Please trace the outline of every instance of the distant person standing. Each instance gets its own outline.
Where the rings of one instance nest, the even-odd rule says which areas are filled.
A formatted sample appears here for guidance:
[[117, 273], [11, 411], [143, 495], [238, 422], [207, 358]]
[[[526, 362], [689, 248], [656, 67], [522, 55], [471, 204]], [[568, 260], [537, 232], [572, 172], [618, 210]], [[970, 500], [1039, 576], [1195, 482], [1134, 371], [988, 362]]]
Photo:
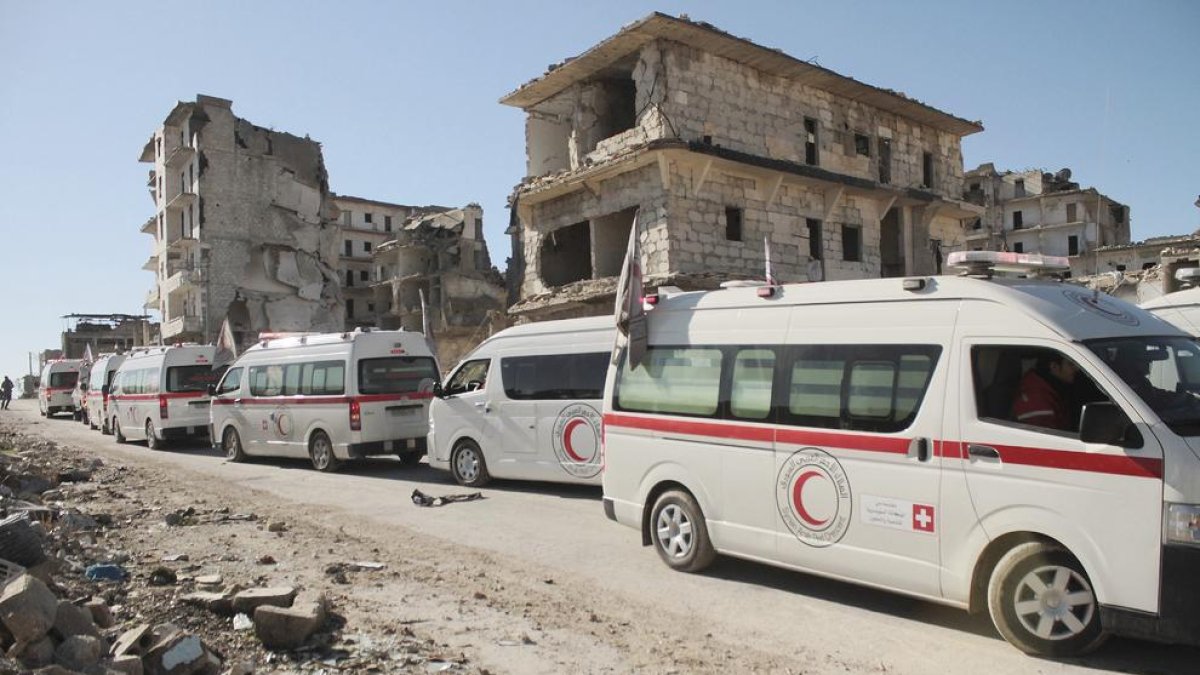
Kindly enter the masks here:
[[0, 383], [0, 409], [7, 410], [11, 402], [14, 385], [13, 381], [7, 376], [5, 376], [2, 383]]

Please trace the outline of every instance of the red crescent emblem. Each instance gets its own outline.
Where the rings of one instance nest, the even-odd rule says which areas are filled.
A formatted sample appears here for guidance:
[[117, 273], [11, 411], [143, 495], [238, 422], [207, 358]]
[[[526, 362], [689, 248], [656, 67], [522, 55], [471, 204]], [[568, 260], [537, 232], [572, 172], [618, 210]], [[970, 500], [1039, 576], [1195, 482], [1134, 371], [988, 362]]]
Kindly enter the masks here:
[[577, 417], [568, 421], [563, 430], [563, 448], [567, 455], [574, 461], [579, 463], [583, 463], [587, 461], [585, 458], [579, 455], [574, 451], [571, 440], [573, 430], [580, 425], [586, 424], [586, 420]]
[[814, 518], [808, 513], [803, 504], [803, 500], [802, 496], [803, 488], [807, 481], [815, 477], [823, 477], [820, 472], [811, 470], [803, 473], [798, 477], [792, 489], [793, 503], [795, 509], [800, 518], [812, 527], [819, 527], [825, 525], [829, 519], [819, 520]]

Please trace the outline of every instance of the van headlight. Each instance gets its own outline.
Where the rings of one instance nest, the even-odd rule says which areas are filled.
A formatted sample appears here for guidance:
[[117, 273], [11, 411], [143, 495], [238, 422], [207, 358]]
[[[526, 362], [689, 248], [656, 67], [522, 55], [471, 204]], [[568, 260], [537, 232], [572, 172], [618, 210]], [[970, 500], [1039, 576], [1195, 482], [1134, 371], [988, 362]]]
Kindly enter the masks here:
[[1200, 546], [1200, 505], [1168, 503], [1165, 522], [1165, 540], [1167, 544], [1178, 544]]

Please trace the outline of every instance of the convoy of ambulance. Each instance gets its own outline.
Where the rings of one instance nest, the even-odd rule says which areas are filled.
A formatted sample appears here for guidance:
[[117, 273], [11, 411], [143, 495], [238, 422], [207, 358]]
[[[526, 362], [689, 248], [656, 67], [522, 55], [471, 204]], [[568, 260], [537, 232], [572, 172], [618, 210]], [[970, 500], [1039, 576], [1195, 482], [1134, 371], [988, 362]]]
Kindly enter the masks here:
[[[510, 328], [490, 337], [440, 379], [440, 367], [420, 333], [367, 330], [325, 335], [266, 336], [231, 363], [213, 368], [214, 347], [187, 345], [149, 348], [98, 359], [86, 375], [86, 420], [92, 427], [157, 448], [176, 437], [205, 436], [232, 462], [259, 455], [304, 458], [322, 472], [359, 457], [393, 454], [407, 467], [428, 456], [428, 464], [463, 485], [476, 487], [498, 478], [602, 485], [604, 515], [633, 529], [671, 569], [697, 573], [722, 554], [877, 588], [989, 615], [1001, 636], [1026, 653], [1057, 658], [1084, 654], [1113, 634], [1200, 645], [1200, 343], [1180, 316], [1200, 299], [1171, 299], [1143, 308], [1075, 285], [1032, 277], [1064, 267], [1066, 260], [1012, 253], [958, 252], [948, 260], [963, 275], [790, 285], [739, 284], [709, 292], [660, 292], [645, 300], [647, 338], [632, 345], [608, 317], [544, 322]], [[1073, 374], [1053, 385], [1066, 404], [1062, 423], [1051, 427], [1013, 411], [1028, 375], [1048, 363]], [[47, 363], [38, 399], [43, 415], [71, 411], [80, 362]]]

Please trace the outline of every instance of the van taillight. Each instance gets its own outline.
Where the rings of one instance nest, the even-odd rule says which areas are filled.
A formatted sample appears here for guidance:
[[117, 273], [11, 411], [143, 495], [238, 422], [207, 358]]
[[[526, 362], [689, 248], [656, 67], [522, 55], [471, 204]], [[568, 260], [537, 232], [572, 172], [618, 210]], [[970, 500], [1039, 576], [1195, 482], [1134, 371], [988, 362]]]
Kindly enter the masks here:
[[162, 419], [168, 419], [168, 398], [164, 395], [160, 395], [158, 398], [160, 417]]
[[361, 408], [360, 404], [357, 400], [351, 399], [349, 405], [349, 415], [350, 429], [353, 431], [361, 431]]

